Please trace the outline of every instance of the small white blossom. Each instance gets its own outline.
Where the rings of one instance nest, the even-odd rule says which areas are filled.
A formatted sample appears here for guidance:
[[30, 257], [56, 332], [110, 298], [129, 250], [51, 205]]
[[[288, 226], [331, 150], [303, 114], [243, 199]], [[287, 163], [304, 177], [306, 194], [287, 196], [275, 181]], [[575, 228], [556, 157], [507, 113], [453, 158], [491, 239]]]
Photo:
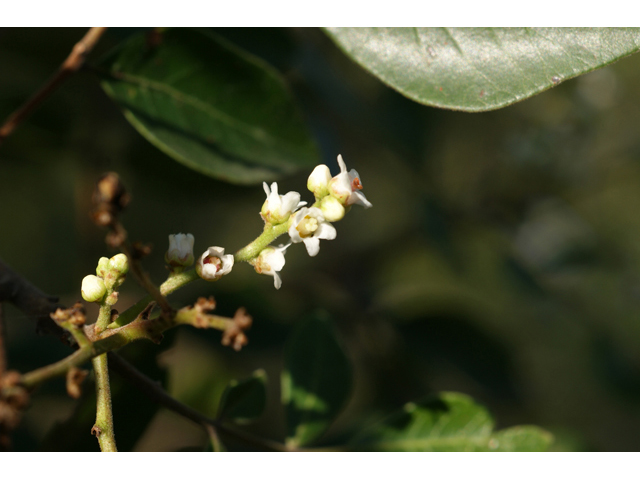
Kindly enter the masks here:
[[271, 184], [271, 191], [265, 181], [263, 187], [266, 194], [267, 198], [263, 205], [260, 213], [265, 222], [276, 224], [280, 224], [289, 218], [290, 214], [300, 207], [307, 204], [305, 202], [300, 202], [300, 193], [292, 191], [284, 195], [278, 195], [278, 187], [276, 182]]
[[174, 267], [186, 267], [192, 265], [194, 262], [193, 248], [194, 244], [194, 236], [191, 234], [184, 234], [180, 233], [173, 235], [169, 235], [169, 248], [165, 255], [165, 259], [168, 264]]
[[332, 178], [329, 168], [325, 164], [317, 165], [308, 179], [307, 186], [310, 191], [314, 193], [314, 196], [318, 199], [322, 198], [329, 194], [329, 183]]
[[363, 187], [360, 181], [358, 172], [354, 169], [348, 172], [346, 165], [340, 154], [337, 158], [340, 167], [341, 173], [332, 178], [329, 186], [331, 195], [338, 199], [343, 205], [348, 206], [356, 204], [369, 208], [373, 205], [366, 199], [364, 194], [360, 191]]
[[320, 246], [320, 239], [332, 240], [336, 238], [336, 229], [330, 223], [326, 222], [322, 211], [316, 207], [304, 208], [296, 212], [288, 232], [293, 243], [297, 243], [304, 242], [306, 248], [310, 256], [314, 256], [318, 254]]
[[282, 284], [281, 278], [278, 274], [284, 266], [285, 262], [284, 254], [286, 253], [286, 249], [292, 244], [290, 243], [285, 246], [281, 245], [278, 248], [270, 246], [262, 250], [259, 255], [254, 261], [253, 265], [257, 273], [265, 275], [270, 275], [274, 277], [274, 285], [276, 289], [280, 288]]
[[100, 278], [94, 275], [88, 275], [83, 278], [81, 289], [81, 293], [84, 300], [88, 302], [96, 302], [102, 300], [107, 291], [104, 281]]
[[205, 280], [210, 281], [215, 281], [230, 272], [234, 263], [234, 256], [231, 254], [225, 255], [224, 253], [225, 249], [221, 247], [209, 247], [200, 257], [196, 265], [196, 270], [199, 276]]

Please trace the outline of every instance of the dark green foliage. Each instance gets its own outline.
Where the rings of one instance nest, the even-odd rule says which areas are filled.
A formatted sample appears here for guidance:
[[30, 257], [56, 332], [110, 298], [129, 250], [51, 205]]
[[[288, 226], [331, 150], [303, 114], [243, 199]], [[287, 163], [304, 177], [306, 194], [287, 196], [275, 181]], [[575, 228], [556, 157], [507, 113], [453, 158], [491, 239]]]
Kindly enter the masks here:
[[573, 28], [327, 28], [327, 33], [349, 56], [388, 85], [410, 98], [426, 105], [464, 111], [483, 111], [496, 109], [522, 100], [554, 86], [565, 80], [601, 67], [640, 49], [640, 28], [615, 28], [597, 29]]
[[223, 393], [220, 403], [218, 417], [221, 419], [230, 419], [240, 423], [247, 423], [263, 414], [266, 402], [266, 373], [262, 370], [257, 370], [250, 378], [240, 381], [232, 380]]
[[287, 444], [296, 447], [308, 444], [319, 437], [328, 427], [344, 405], [351, 390], [352, 375], [350, 364], [337, 339], [327, 315], [323, 313], [319, 313], [301, 323], [287, 342], [285, 356], [285, 366], [282, 375], [282, 402], [286, 408], [287, 426]]
[[438, 396], [420, 402], [407, 404], [398, 412], [360, 434], [353, 442], [353, 447], [365, 450], [396, 451], [547, 451], [553, 439], [551, 435], [538, 427], [528, 426], [518, 426], [496, 432], [493, 431], [494, 423], [489, 413], [468, 396], [456, 393], [443, 393]]
[[168, 155], [199, 172], [234, 183], [250, 184], [274, 179], [283, 174], [290, 174], [302, 168], [312, 168], [318, 161], [316, 148], [282, 78], [271, 66], [210, 32], [190, 29], [172, 29], [137, 34], [121, 45], [100, 64], [104, 89], [124, 110], [125, 116], [144, 137]]

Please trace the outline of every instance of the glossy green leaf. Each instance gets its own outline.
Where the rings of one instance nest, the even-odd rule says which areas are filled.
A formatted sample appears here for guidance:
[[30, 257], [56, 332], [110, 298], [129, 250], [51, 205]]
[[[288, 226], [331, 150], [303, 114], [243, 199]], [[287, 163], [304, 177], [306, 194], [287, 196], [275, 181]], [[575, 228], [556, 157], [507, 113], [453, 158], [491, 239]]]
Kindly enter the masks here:
[[322, 314], [318, 314], [300, 324], [288, 341], [285, 354], [285, 365], [282, 375], [282, 401], [285, 406], [287, 421], [287, 445], [295, 447], [308, 444], [317, 438], [326, 430], [345, 403], [351, 391], [352, 374], [350, 364], [340, 345], [328, 318]]
[[552, 87], [563, 81], [611, 63], [640, 49], [640, 28], [327, 28], [327, 33], [346, 54], [385, 83], [411, 99], [430, 106], [467, 111], [483, 111], [495, 109], [520, 101]]
[[250, 184], [274, 179], [281, 175], [312, 167], [319, 162], [317, 151], [291, 95], [281, 76], [269, 65], [210, 32], [193, 29], [171, 29], [161, 32], [142, 33], [133, 37], [112, 52], [98, 67], [103, 74], [103, 88], [123, 109], [126, 117], [143, 136], [161, 150], [184, 165], [213, 177], [235, 183]]
[[266, 403], [266, 373], [262, 370], [257, 370], [252, 377], [241, 381], [233, 380], [226, 388], [221, 398], [218, 417], [222, 419], [231, 419], [239, 423], [247, 423], [257, 418], [263, 413]]
[[552, 443], [552, 435], [536, 426], [519, 426], [495, 432], [493, 420], [488, 412], [466, 395], [455, 393], [443, 393], [437, 396], [418, 403], [409, 403], [400, 411], [370, 428], [354, 439], [353, 445], [355, 449], [389, 451], [546, 451]]

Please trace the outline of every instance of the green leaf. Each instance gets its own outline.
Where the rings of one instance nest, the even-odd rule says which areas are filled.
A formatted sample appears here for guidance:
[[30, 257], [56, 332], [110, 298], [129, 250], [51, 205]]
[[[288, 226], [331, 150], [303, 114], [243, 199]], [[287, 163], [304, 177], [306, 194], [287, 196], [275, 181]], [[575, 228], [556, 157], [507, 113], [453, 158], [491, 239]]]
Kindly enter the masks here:
[[299, 325], [287, 342], [285, 356], [285, 365], [282, 375], [282, 402], [286, 409], [287, 425], [287, 445], [294, 447], [308, 444], [317, 438], [325, 431], [342, 408], [350, 393], [352, 377], [350, 364], [340, 345], [329, 320], [325, 314], [317, 314]]
[[358, 435], [352, 443], [354, 448], [365, 450], [396, 451], [546, 451], [552, 443], [552, 435], [536, 426], [518, 426], [493, 433], [494, 423], [488, 411], [466, 395], [455, 393], [441, 393], [440, 395], [418, 403], [407, 403], [402, 410]]
[[483, 111], [497, 109], [525, 99], [552, 87], [563, 81], [611, 63], [640, 49], [640, 28], [327, 28], [327, 33], [346, 54], [385, 83], [411, 99], [430, 106], [467, 111]]
[[98, 66], [103, 76], [102, 86], [111, 98], [123, 108], [125, 116], [143, 136], [162, 151], [190, 168], [219, 179], [234, 183], [249, 184], [275, 179], [281, 175], [312, 167], [318, 163], [318, 153], [287, 87], [277, 71], [264, 62], [210, 32], [192, 29], [171, 29], [160, 32], [142, 33], [134, 36], [116, 49]]
[[261, 415], [265, 408], [266, 402], [266, 373], [262, 370], [256, 370], [251, 378], [240, 381], [235, 380], [231, 381], [224, 391], [221, 398], [218, 417], [221, 419], [231, 419], [239, 423], [247, 423], [255, 419]]

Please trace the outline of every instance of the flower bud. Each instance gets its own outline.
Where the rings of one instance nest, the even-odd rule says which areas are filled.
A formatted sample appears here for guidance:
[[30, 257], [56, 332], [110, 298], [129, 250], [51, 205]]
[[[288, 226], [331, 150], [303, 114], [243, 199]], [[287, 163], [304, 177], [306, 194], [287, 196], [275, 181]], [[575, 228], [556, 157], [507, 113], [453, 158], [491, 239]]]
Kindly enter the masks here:
[[326, 195], [320, 202], [320, 207], [319, 207], [323, 214], [326, 221], [331, 222], [335, 222], [340, 220], [344, 217], [345, 213], [345, 208], [338, 199], [330, 195]]
[[173, 235], [169, 235], [169, 248], [165, 255], [165, 260], [171, 267], [188, 267], [194, 263], [193, 247], [194, 243], [194, 236], [191, 234], [184, 234], [180, 233]]
[[109, 264], [110, 268], [119, 274], [119, 276], [125, 275], [129, 269], [128, 260], [126, 255], [122, 253], [116, 255], [109, 260]]
[[105, 257], [101, 257], [98, 263], [98, 265], [96, 269], [96, 273], [98, 277], [104, 278], [110, 269], [109, 258]]
[[107, 291], [104, 281], [100, 278], [94, 275], [87, 275], [82, 282], [81, 293], [84, 300], [88, 302], [98, 302], [103, 298]]
[[199, 276], [205, 280], [210, 281], [215, 281], [230, 272], [234, 263], [234, 257], [232, 254], [224, 255], [225, 249], [220, 247], [209, 247], [201, 256], [196, 264], [196, 270]]
[[310, 191], [314, 193], [314, 196], [318, 199], [322, 198], [329, 194], [329, 183], [332, 179], [329, 168], [325, 164], [320, 164], [314, 169], [308, 179], [307, 186]]

